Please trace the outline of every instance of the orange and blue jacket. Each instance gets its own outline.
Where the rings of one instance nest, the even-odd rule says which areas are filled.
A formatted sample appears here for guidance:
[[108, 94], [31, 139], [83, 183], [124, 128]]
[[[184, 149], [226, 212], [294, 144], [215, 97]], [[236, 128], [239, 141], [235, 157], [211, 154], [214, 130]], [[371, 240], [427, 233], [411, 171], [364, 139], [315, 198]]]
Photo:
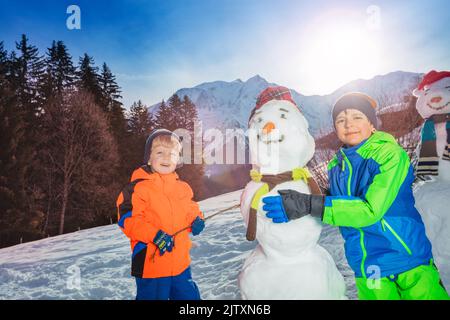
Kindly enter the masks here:
[[161, 230], [171, 235], [191, 224], [197, 216], [204, 218], [197, 203], [193, 201], [193, 191], [186, 182], [179, 180], [177, 173], [165, 174], [153, 173], [148, 166], [143, 166], [133, 172], [130, 182], [119, 195], [116, 203], [118, 211], [118, 223], [120, 228], [130, 240], [132, 254], [131, 275], [140, 278], [156, 278], [180, 275], [190, 264], [190, 254], [191, 242], [189, 236], [190, 228], [177, 234], [174, 239], [174, 247], [172, 251], [160, 256], [159, 251], [153, 241], [158, 231]]

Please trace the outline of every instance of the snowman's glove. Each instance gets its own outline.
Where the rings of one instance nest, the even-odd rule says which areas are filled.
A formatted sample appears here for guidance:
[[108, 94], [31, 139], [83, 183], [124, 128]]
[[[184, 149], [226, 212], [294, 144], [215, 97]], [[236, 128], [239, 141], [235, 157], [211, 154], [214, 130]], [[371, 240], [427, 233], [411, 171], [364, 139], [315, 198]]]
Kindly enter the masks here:
[[307, 215], [311, 215], [322, 220], [324, 209], [324, 195], [317, 195], [305, 194], [292, 190], [279, 190], [278, 192], [281, 196], [272, 196], [263, 198], [264, 205], [263, 210], [267, 211], [266, 216], [272, 219], [274, 223], [288, 222], [290, 220], [297, 219]]

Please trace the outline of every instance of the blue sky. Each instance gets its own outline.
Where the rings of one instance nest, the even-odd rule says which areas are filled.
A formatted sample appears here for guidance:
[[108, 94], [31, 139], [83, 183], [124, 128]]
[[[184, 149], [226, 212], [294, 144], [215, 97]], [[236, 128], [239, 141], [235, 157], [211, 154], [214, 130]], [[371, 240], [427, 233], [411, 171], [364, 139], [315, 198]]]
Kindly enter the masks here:
[[[97, 66], [106, 61], [116, 75], [123, 92], [125, 107], [139, 99], [150, 105], [170, 96], [178, 89], [216, 80], [232, 81], [239, 78], [245, 81], [257, 73], [271, 82], [288, 86], [303, 94], [328, 94], [352, 79], [367, 78], [397, 70], [424, 72], [434, 69], [450, 69], [450, 1], [364, 1], [232, 0], [123, 0], [119, 1], [67, 0], [14, 1], [0, 0], [0, 39], [10, 51], [23, 32], [44, 53], [53, 40], [64, 40], [75, 61], [85, 52], [93, 56]], [[79, 5], [81, 12], [81, 30], [70, 30], [66, 27], [67, 7], [72, 4]]]

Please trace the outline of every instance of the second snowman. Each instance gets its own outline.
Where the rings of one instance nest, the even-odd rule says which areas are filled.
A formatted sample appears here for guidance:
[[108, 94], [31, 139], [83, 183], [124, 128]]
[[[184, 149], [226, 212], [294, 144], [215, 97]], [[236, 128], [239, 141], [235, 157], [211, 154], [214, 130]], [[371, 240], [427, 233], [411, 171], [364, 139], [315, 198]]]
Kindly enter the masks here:
[[345, 299], [345, 283], [331, 256], [318, 242], [322, 228], [321, 222], [316, 218], [308, 216], [286, 223], [276, 224], [266, 217], [266, 212], [262, 209], [264, 196], [276, 195], [278, 190], [292, 189], [304, 193], [317, 193], [321, 191], [305, 167], [315, 153], [315, 143], [308, 130], [308, 123], [300, 111], [287, 88], [278, 86], [265, 89], [259, 96], [249, 119], [249, 144], [253, 167], [250, 174], [252, 179], [247, 185], [241, 197], [241, 212], [247, 227], [247, 239], [252, 240], [257, 239], [258, 245], [245, 262], [238, 280], [240, 290], [243, 299]]

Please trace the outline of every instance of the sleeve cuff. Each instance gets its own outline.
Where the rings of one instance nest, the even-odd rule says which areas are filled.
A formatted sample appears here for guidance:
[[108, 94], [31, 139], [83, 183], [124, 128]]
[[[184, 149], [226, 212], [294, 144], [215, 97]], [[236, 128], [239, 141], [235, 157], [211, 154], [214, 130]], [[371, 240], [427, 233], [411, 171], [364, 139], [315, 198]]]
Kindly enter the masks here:
[[331, 197], [327, 196], [325, 198], [324, 207], [324, 211], [322, 220], [324, 224], [334, 225], [333, 221], [332, 208], [332, 204]]

